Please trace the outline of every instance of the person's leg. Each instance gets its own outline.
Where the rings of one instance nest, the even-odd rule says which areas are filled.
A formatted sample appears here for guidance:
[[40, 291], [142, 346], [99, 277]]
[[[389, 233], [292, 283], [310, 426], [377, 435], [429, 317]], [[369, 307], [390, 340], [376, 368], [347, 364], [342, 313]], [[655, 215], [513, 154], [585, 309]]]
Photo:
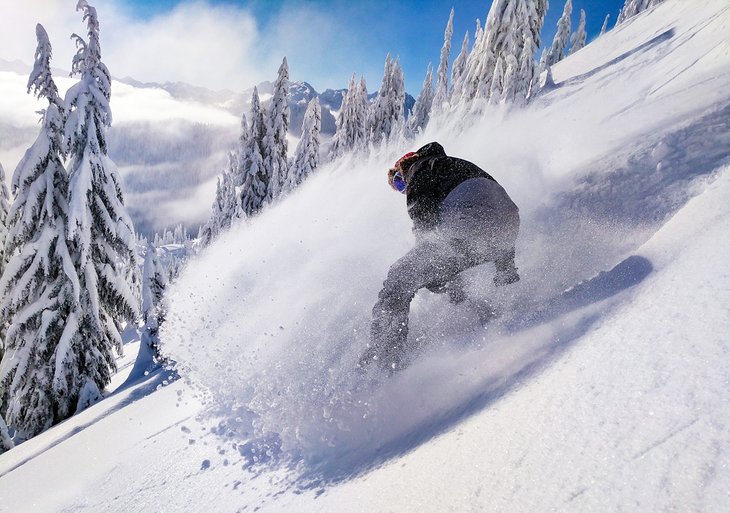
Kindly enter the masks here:
[[431, 283], [425, 287], [431, 292], [438, 294], [446, 294], [449, 300], [453, 304], [459, 304], [467, 299], [464, 282], [460, 274], [459, 274], [446, 283]]
[[392, 265], [372, 312], [371, 343], [367, 350], [360, 360], [361, 368], [375, 361], [383, 368], [391, 371], [400, 369], [407, 338], [410, 303], [418, 290], [434, 283], [448, 283], [469, 265], [466, 259], [446, 243], [429, 242], [420, 244]]
[[494, 279], [495, 286], [503, 286], [514, 283], [520, 280], [515, 263], [515, 250], [513, 246], [512, 248], [502, 251], [495, 260], [496, 273]]

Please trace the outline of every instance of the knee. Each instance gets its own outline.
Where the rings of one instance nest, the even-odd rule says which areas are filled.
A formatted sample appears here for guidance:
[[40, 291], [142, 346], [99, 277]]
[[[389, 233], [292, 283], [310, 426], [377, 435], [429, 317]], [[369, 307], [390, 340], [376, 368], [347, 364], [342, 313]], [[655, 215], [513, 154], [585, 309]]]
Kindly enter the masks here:
[[414, 286], [402, 277], [391, 271], [388, 275], [379, 294], [379, 302], [382, 303], [386, 302], [391, 303], [410, 303], [417, 291]]

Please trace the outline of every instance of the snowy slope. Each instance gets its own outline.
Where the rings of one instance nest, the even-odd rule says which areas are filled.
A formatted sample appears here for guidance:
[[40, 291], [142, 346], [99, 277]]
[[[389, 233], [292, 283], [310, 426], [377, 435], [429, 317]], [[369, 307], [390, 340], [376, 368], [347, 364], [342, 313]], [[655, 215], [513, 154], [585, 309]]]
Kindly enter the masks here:
[[403, 147], [324, 168], [283, 204], [225, 236], [195, 259], [173, 290], [163, 345], [177, 360], [184, 379], [151, 393], [168, 375], [163, 372], [110, 398], [0, 457], [0, 511], [413, 511], [724, 511], [730, 508], [730, 396], [727, 371], [730, 352], [730, 166], [730, 8], [725, 0], [707, 0], [699, 10], [694, 3], [668, 0], [597, 40], [553, 69], [557, 85], [524, 112], [487, 111], [483, 120], [464, 130], [451, 119], [431, 128], [421, 142], [438, 138], [449, 153], [474, 160], [499, 179], [521, 207], [523, 223], [517, 258], [523, 281], [498, 295], [491, 285], [492, 268], [470, 271], [472, 294], [497, 299], [509, 313], [483, 329], [473, 313], [427, 293], [418, 294], [413, 307], [412, 335], [424, 344], [420, 357], [394, 379], [371, 384], [351, 369], [366, 341], [369, 313], [388, 266], [412, 245], [403, 198], [387, 190], [383, 172]]

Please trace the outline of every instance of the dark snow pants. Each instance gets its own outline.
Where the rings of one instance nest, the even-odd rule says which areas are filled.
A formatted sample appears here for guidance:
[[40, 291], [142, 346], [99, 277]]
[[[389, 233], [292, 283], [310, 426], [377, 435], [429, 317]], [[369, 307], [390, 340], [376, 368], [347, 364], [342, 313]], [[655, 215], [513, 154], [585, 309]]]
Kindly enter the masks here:
[[[519, 228], [519, 215], [517, 209], [500, 186], [494, 182], [479, 181], [469, 184], [470, 180], [455, 190], [444, 202], [442, 230], [419, 241], [415, 247], [391, 266], [372, 312], [371, 343], [359, 363], [363, 366], [374, 363], [389, 371], [399, 370], [403, 366], [408, 330], [408, 319], [411, 300], [421, 288], [437, 289], [458, 282], [458, 275], [467, 269], [494, 260], [498, 272], [506, 268], [514, 269], [515, 243]], [[451, 288], [458, 294], [460, 286]], [[509, 202], [500, 201], [504, 195]]]

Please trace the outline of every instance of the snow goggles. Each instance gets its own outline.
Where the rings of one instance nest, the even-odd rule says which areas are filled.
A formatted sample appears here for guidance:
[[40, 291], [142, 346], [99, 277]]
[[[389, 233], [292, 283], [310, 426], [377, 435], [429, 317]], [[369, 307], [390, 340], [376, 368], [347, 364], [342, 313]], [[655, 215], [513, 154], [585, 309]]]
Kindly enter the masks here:
[[404, 193], [407, 187], [407, 184], [400, 170], [391, 170], [391, 174], [389, 182], [393, 189], [399, 192]]

